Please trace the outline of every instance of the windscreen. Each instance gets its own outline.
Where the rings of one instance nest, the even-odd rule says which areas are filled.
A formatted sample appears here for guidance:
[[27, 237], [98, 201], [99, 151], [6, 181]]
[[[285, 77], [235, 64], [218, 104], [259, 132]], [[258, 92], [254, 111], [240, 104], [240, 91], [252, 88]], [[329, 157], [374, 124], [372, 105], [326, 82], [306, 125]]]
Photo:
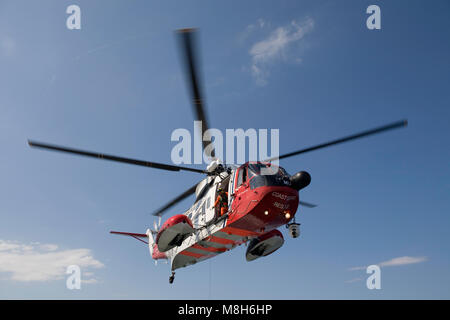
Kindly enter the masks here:
[[[253, 189], [263, 186], [286, 186], [290, 185], [290, 177], [288, 173], [283, 168], [273, 165], [261, 163], [250, 163], [248, 166], [248, 173], [250, 188]], [[265, 168], [272, 169], [272, 174], [261, 174], [261, 168]]]

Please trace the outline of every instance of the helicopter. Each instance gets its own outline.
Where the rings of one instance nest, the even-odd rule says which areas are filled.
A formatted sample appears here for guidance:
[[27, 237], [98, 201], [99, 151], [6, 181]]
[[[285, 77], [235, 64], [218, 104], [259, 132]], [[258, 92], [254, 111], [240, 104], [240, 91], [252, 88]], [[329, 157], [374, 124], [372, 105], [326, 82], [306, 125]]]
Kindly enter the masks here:
[[[311, 175], [304, 170], [291, 175], [282, 167], [271, 162], [287, 158], [398, 128], [407, 126], [407, 120], [398, 121], [372, 129], [260, 161], [250, 161], [239, 165], [225, 164], [215, 156], [214, 148], [207, 143], [208, 125], [199, 77], [198, 64], [196, 52], [196, 29], [189, 28], [177, 30], [187, 80], [195, 119], [201, 122], [200, 126], [203, 149], [211, 161], [205, 170], [185, 166], [166, 164], [76, 149], [52, 144], [28, 140], [28, 144], [32, 147], [163, 170], [192, 172], [204, 175], [203, 179], [154, 212], [158, 222], [154, 221], [153, 229], [147, 229], [145, 233], [135, 233], [110, 230], [111, 234], [129, 236], [145, 243], [149, 248], [150, 254], [156, 264], [158, 260], [170, 261], [171, 271], [169, 282], [173, 283], [176, 270], [209, 259], [243, 244], [247, 245], [246, 260], [250, 261], [267, 256], [279, 249], [284, 243], [284, 236], [278, 229], [285, 225], [293, 239], [300, 236], [300, 224], [296, 222], [295, 216], [299, 206], [313, 208], [317, 205], [299, 200], [299, 192], [311, 183]], [[161, 225], [161, 216], [174, 206], [191, 195], [195, 195], [194, 204], [183, 213], [173, 215]], [[215, 203], [219, 195], [223, 197], [225, 212], [217, 207]]]

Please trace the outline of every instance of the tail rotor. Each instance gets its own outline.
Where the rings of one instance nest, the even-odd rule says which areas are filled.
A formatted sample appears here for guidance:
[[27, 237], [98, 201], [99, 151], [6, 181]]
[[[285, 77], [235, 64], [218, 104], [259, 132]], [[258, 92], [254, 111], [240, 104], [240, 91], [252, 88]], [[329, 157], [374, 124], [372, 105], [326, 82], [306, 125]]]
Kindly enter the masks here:
[[[154, 253], [156, 245], [153, 235], [157, 235], [160, 229], [161, 223], [161, 216], [158, 217], [158, 222], [156, 221], [157, 220], [153, 221], [153, 229], [147, 229], [147, 234], [149, 241], [148, 240], [149, 246], [150, 254], [155, 260], [155, 266], [157, 266], [157, 259], [159, 258], [155, 258]], [[158, 255], [158, 251], [157, 249], [156, 255]]]
[[159, 216], [158, 219], [158, 224], [155, 220], [153, 223], [154, 230], [153, 231], [152, 229], [153, 233], [158, 233], [160, 228], [161, 222], [161, 216]]

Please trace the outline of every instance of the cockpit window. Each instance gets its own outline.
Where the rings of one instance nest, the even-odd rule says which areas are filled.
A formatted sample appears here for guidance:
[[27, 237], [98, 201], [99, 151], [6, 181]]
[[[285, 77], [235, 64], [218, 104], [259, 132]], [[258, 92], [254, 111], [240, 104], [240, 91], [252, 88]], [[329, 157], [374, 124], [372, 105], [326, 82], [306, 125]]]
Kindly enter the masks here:
[[289, 176], [289, 175], [285, 170], [285, 169], [275, 165], [262, 163], [251, 163], [248, 165], [249, 173], [249, 178], [250, 178], [256, 175], [260, 175], [263, 168], [272, 169], [272, 171], [268, 170], [268, 174], [269, 173], [277, 174], [285, 176]]
[[261, 169], [267, 167], [267, 165], [262, 163], [251, 163], [248, 165], [249, 169], [249, 173], [250, 171], [252, 175], [256, 175], [260, 174]]
[[[282, 168], [275, 165], [266, 164], [262, 163], [249, 163], [248, 168], [251, 189], [255, 189], [255, 188], [263, 186], [286, 186], [290, 185], [290, 177], [288, 173]], [[272, 174], [261, 174], [261, 168], [267, 168], [268, 170], [270, 165], [270, 169], [273, 169]]]

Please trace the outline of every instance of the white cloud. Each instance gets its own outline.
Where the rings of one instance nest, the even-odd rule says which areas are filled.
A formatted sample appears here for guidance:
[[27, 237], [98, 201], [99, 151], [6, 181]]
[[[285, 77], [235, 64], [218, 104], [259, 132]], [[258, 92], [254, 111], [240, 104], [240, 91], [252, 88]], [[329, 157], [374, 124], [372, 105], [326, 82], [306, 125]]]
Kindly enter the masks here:
[[[302, 39], [308, 33], [313, 29], [314, 22], [310, 17], [301, 23], [294, 20], [288, 25], [275, 29], [263, 40], [255, 43], [251, 48], [249, 52], [251, 59], [251, 65], [250, 70], [258, 85], [266, 85], [269, 74], [269, 65], [279, 60], [288, 60], [286, 52], [288, 48]], [[255, 27], [255, 25], [251, 25], [247, 27], [247, 32], [243, 34], [249, 34]], [[266, 24], [262, 19], [257, 26], [263, 28]], [[301, 57], [296, 57], [292, 60], [297, 63], [301, 62]]]
[[[427, 261], [427, 257], [422, 257], [424, 256], [418, 257], [402, 256], [378, 263], [376, 264], [380, 267], [399, 266], [413, 264], [415, 264]], [[349, 269], [350, 271], [359, 270], [364, 270], [368, 267], [366, 266], [361, 266], [357, 267], [353, 267]]]
[[45, 251], [54, 251], [58, 249], [58, 246], [54, 244], [43, 244], [42, 246], [41, 244], [39, 248]]
[[[101, 268], [105, 266], [93, 257], [90, 249], [81, 249], [59, 250], [57, 245], [53, 244], [44, 244], [36, 243], [24, 244], [16, 241], [0, 240], [0, 272], [8, 274], [8, 280], [24, 282], [59, 280], [66, 277], [66, 270], [69, 265], [77, 265], [83, 270], [91, 268]], [[94, 278], [81, 280], [85, 283], [95, 283], [98, 281]], [[93, 276], [92, 272], [85, 272], [83, 275]]]

